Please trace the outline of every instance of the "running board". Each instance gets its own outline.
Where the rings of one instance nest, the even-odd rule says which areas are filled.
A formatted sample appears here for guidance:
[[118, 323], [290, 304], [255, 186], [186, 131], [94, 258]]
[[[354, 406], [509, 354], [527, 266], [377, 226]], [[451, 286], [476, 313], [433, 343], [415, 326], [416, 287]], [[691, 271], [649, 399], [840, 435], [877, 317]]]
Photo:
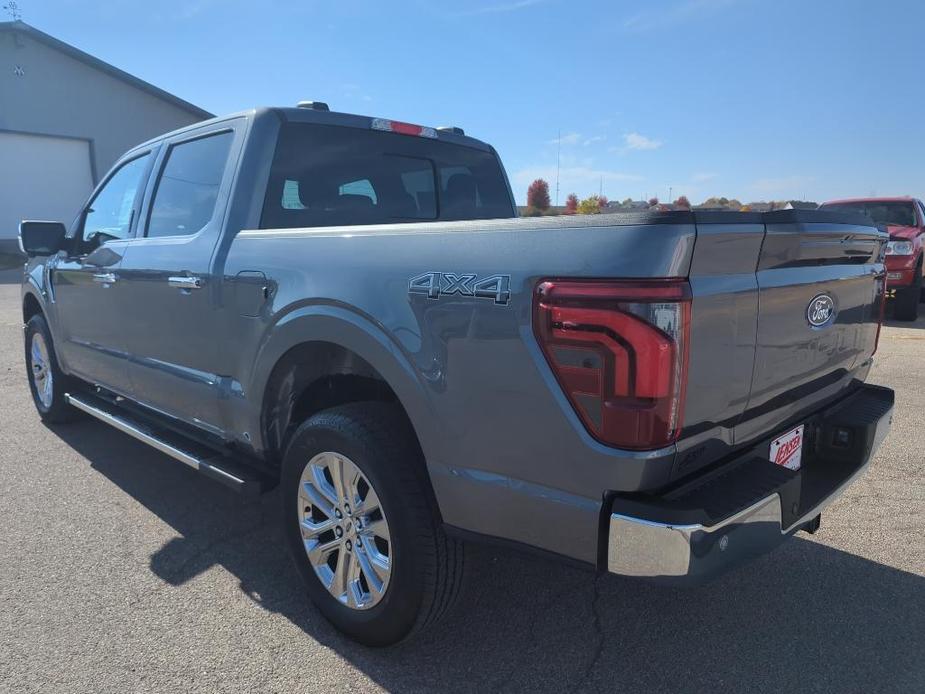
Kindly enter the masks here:
[[181, 462], [210, 478], [223, 484], [239, 493], [250, 495], [259, 494], [263, 489], [262, 480], [257, 473], [246, 470], [243, 466], [226, 457], [210, 451], [205, 455], [191, 451], [197, 447], [202, 448], [191, 442], [189, 446], [185, 446], [181, 436], [168, 431], [159, 431], [150, 426], [132, 418], [129, 414], [116, 411], [105, 402], [94, 397], [75, 396], [67, 392], [63, 398], [70, 405]]

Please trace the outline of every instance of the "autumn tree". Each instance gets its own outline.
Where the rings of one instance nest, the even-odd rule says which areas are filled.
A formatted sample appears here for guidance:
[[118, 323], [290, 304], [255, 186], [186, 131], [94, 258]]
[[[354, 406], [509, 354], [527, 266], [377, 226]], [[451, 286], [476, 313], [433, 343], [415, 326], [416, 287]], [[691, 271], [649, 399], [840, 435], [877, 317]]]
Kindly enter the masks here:
[[600, 209], [602, 209], [606, 208], [609, 203], [609, 201], [607, 197], [603, 195], [599, 195], [601, 196], [598, 196], [598, 204]]
[[600, 214], [601, 206], [600, 202], [601, 196], [593, 195], [584, 199], [579, 203], [578, 208], [579, 214]]
[[527, 192], [527, 206], [538, 210], [545, 211], [550, 207], [549, 185], [544, 179], [538, 178], [531, 183]]
[[689, 200], [686, 196], [682, 195], [677, 198], [673, 203], [676, 208], [683, 209], [690, 209], [691, 205]]
[[657, 197], [653, 197], [648, 200], [648, 205], [650, 208], [655, 207], [659, 205], [659, 201]]
[[571, 193], [567, 196], [565, 208], [565, 213], [570, 215], [576, 213], [578, 209], [579, 201], [577, 196], [575, 193]]

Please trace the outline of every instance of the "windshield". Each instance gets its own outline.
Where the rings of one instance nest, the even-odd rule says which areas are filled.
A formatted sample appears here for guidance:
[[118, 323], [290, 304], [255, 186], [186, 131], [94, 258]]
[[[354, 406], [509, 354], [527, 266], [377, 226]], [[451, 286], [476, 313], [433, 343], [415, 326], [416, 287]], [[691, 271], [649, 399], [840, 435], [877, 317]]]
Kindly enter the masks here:
[[281, 228], [373, 224], [418, 221], [486, 219], [514, 216], [514, 209], [505, 177], [497, 157], [490, 152], [431, 139], [348, 127], [289, 123], [282, 128], [271, 170], [261, 223], [261, 228]]
[[896, 226], [916, 226], [913, 203], [904, 201], [886, 202], [868, 201], [870, 202], [858, 202], [829, 204], [823, 205], [822, 209], [833, 211], [859, 213], [866, 214], [872, 218], [875, 223]]

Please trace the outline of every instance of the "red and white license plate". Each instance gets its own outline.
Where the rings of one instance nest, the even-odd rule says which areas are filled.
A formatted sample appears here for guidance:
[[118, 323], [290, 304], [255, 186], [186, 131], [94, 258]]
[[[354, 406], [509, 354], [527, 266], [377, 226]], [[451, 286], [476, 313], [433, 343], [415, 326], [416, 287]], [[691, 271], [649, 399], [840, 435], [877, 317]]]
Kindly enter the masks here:
[[770, 461], [776, 464], [787, 468], [791, 470], [799, 470], [801, 465], [804, 425], [800, 425], [794, 429], [772, 440], [770, 446], [769, 457]]

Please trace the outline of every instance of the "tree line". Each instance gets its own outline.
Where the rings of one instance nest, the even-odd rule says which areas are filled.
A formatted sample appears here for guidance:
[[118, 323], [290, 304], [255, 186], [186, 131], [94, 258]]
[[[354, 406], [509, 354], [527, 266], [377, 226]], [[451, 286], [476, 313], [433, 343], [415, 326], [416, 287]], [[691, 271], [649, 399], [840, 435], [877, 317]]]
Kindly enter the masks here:
[[657, 211], [703, 209], [719, 209], [731, 211], [768, 211], [793, 206], [815, 207], [816, 203], [801, 201], [780, 201], [743, 203], [735, 198], [731, 199], [724, 197], [711, 197], [694, 206], [684, 194], [669, 203], [662, 203], [656, 196], [644, 201], [635, 201], [628, 197], [621, 202], [611, 201], [604, 195], [593, 195], [580, 200], [575, 193], [568, 194], [564, 208], [552, 207], [548, 182], [539, 177], [529, 185], [527, 193], [527, 205], [522, 214], [526, 216], [537, 216], [587, 214], [596, 214], [606, 211], [637, 211], [652, 210]]

